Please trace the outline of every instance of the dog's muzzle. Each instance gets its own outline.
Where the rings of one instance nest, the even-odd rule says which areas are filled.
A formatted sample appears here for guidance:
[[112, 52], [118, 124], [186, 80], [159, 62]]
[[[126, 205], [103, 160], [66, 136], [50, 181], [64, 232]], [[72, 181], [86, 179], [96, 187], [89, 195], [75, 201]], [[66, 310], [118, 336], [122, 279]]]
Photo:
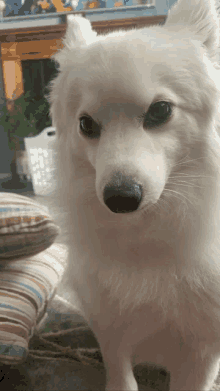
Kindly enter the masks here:
[[103, 193], [103, 198], [106, 205], [112, 212], [117, 213], [128, 213], [136, 211], [141, 203], [143, 191], [142, 186], [138, 184], [128, 177], [124, 176], [121, 174], [116, 174], [112, 180], [105, 187]]

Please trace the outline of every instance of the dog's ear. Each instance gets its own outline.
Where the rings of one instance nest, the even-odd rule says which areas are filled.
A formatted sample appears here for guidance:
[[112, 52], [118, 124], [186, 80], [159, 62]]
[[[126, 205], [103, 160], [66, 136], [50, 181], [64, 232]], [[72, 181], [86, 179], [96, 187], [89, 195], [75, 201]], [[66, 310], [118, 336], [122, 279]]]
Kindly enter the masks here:
[[96, 37], [97, 33], [93, 30], [91, 24], [89, 20], [84, 18], [84, 17], [79, 16], [69, 15], [67, 17], [67, 26], [66, 35], [64, 39], [64, 43], [65, 47], [71, 50], [74, 47], [79, 46], [86, 45], [94, 41]]
[[217, 16], [217, 12], [215, 0], [179, 0], [171, 9], [169, 13], [164, 27], [175, 32], [183, 30], [190, 33], [192, 38], [194, 37], [200, 41], [206, 48], [211, 58], [215, 56], [216, 52], [219, 42], [219, 21]]
[[58, 63], [61, 68], [66, 64], [69, 57], [71, 51], [76, 50], [83, 46], [85, 46], [95, 41], [97, 34], [92, 28], [90, 21], [81, 16], [67, 15], [67, 27], [65, 36], [62, 40], [63, 48], [56, 53], [52, 58]]

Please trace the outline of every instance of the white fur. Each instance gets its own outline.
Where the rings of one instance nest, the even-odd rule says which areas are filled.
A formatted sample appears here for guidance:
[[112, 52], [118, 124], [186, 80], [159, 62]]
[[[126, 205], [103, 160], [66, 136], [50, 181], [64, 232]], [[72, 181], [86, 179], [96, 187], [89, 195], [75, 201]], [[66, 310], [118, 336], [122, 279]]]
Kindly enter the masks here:
[[[132, 368], [136, 363], [149, 362], [166, 367], [171, 373], [170, 390], [209, 390], [217, 376], [220, 353], [220, 261], [219, 222], [220, 200], [219, 138], [217, 134], [220, 76], [215, 60], [218, 38], [218, 27], [213, 0], [180, 0], [170, 13], [165, 25], [116, 32], [97, 37], [86, 19], [71, 16], [63, 49], [55, 56], [60, 66], [60, 73], [53, 83], [51, 91], [51, 113], [59, 134], [58, 151], [60, 192], [58, 198], [67, 211], [67, 223], [71, 246], [69, 263], [62, 288], [63, 294], [78, 305], [98, 339], [107, 371], [107, 390], [138, 390]], [[115, 170], [143, 185], [144, 193], [140, 208], [132, 213], [112, 213], [103, 202], [103, 189], [111, 179]], [[167, 100], [173, 103], [173, 115], [160, 129], [146, 130], [138, 120], [154, 101]], [[99, 139], [90, 140], [80, 133], [79, 119], [85, 112], [103, 126]]]

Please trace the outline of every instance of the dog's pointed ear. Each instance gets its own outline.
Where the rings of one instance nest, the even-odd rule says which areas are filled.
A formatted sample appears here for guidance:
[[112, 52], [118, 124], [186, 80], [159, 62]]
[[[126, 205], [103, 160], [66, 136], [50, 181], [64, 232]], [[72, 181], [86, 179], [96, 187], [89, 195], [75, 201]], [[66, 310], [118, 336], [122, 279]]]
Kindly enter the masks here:
[[69, 15], [67, 17], [67, 27], [66, 34], [64, 40], [64, 44], [66, 48], [71, 49], [74, 47], [88, 44], [95, 40], [97, 34], [93, 29], [92, 31], [92, 26], [89, 20], [84, 18], [84, 17], [79, 16]]
[[216, 52], [219, 42], [219, 22], [215, 0], [179, 0], [171, 9], [169, 13], [164, 27], [170, 30], [177, 31], [184, 30], [188, 30], [193, 38], [193, 36], [201, 42], [206, 48], [211, 58], [215, 56]]
[[67, 15], [67, 27], [65, 36], [62, 40], [63, 48], [57, 52], [52, 58], [58, 63], [61, 68], [66, 64], [69, 57], [71, 51], [78, 49], [83, 46], [85, 46], [96, 40], [97, 33], [93, 30], [90, 21], [81, 16]]

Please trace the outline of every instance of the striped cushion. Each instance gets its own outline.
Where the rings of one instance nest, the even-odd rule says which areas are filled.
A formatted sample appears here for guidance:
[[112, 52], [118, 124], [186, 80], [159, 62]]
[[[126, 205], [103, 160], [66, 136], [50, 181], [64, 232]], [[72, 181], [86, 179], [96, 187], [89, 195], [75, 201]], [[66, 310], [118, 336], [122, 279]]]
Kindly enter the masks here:
[[59, 232], [59, 227], [54, 223], [49, 214], [46, 207], [42, 206], [29, 198], [12, 193], [1, 192], [0, 195], [0, 258], [5, 260], [9, 259], [22, 258], [39, 253], [49, 247], [54, 241]]
[[53, 244], [51, 247], [39, 254], [24, 259], [7, 261], [3, 260], [0, 261], [0, 362], [7, 364], [14, 364], [19, 363], [26, 358], [28, 351], [28, 343], [38, 323], [41, 322], [45, 314], [48, 303], [53, 297], [56, 292], [56, 288], [63, 274], [65, 267], [68, 254], [67, 246], [59, 244]]

